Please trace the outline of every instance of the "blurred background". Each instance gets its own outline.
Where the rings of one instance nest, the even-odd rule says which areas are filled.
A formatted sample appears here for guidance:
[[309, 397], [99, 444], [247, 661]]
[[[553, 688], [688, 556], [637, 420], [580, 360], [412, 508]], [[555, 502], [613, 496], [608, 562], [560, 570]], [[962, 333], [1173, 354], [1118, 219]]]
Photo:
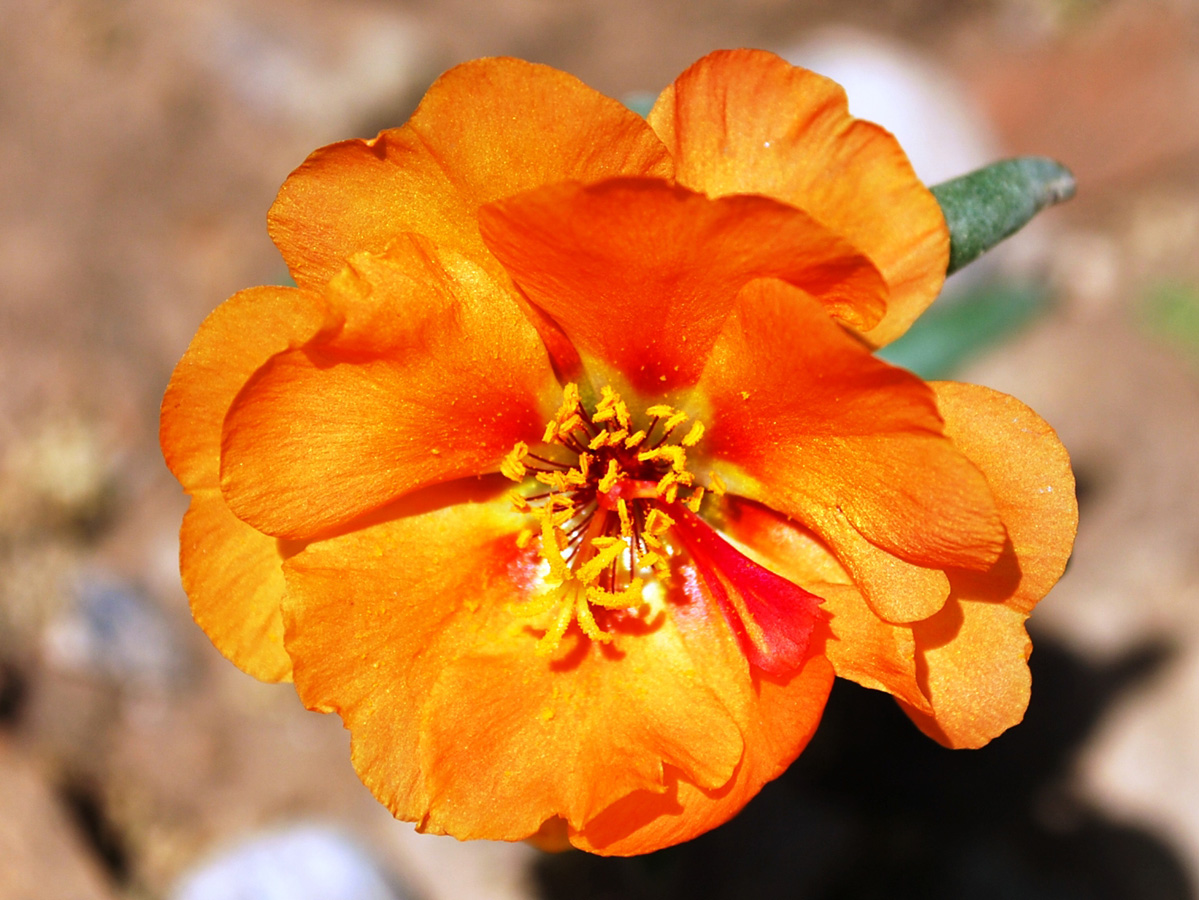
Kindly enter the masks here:
[[[448, 900], [452, 898], [795, 897], [1182, 898], [1194, 895], [1199, 872], [1199, 4], [1191, 0], [414, 0], [4, 0], [0, 15], [0, 900], [229, 900]], [[238, 288], [287, 279], [265, 230], [265, 213], [285, 175], [318, 145], [402, 123], [435, 75], [464, 58], [507, 53], [564, 68], [603, 92], [636, 104], [710, 49], [761, 46], [835, 77], [848, 87], [852, 112], [895, 130], [930, 184], [1013, 153], [1050, 154], [1074, 169], [1079, 196], [953, 280], [924, 325], [890, 353], [922, 373], [988, 384], [1024, 399], [1058, 429], [1076, 464], [1083, 521], [1069, 573], [1034, 615], [1033, 698], [1027, 721], [980, 752], [943, 750], [918, 734], [887, 698], [846, 684], [834, 690], [825, 722], [806, 754], [732, 823], [685, 847], [626, 862], [421, 836], [379, 807], [355, 778], [339, 720], [305, 712], [289, 687], [260, 685], [225, 662], [191, 622], [177, 575], [177, 530], [186, 502], [156, 446], [158, 406], [170, 372], [205, 314]]]

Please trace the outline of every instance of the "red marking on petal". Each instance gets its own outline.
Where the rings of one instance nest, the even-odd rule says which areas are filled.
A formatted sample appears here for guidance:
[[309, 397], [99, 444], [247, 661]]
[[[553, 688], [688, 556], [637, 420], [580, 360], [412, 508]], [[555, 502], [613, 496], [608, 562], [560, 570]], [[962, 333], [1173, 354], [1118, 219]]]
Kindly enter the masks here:
[[710, 526], [681, 504], [675, 503], [668, 508], [675, 522], [674, 531], [684, 545], [704, 585], [715, 599], [736, 635], [749, 664], [770, 675], [784, 677], [797, 673], [806, 660], [811, 635], [817, 624], [827, 618], [818, 605], [821, 599], [751, 560], [719, 536]]

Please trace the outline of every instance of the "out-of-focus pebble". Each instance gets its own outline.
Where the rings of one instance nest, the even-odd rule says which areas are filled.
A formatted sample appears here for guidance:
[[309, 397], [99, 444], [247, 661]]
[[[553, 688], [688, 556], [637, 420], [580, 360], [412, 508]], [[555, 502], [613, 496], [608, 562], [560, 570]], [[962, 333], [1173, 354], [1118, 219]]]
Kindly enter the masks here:
[[223, 853], [183, 877], [170, 900], [407, 900], [411, 896], [389, 882], [378, 866], [362, 848], [342, 833], [324, 826], [307, 825], [262, 835]]
[[45, 648], [48, 662], [61, 669], [113, 680], [129, 686], [148, 688], [165, 688], [179, 678], [186, 657], [182, 646], [163, 613], [134, 585], [101, 571], [91, 570], [81, 574], [73, 600], [50, 625], [45, 636]]

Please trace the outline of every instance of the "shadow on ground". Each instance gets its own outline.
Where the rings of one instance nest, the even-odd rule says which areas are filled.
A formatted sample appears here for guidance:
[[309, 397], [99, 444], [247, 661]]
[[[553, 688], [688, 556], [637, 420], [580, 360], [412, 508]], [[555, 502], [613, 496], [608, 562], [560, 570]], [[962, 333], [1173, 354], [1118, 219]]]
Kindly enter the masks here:
[[1065, 783], [1072, 761], [1109, 704], [1124, 690], [1157, 670], [1169, 653], [1163, 646], [1146, 646], [1109, 665], [1095, 668], [1042, 638], [1031, 661], [1035, 686], [1026, 722], [980, 751], [947, 751], [920, 734], [887, 696], [838, 680], [821, 727], [805, 754], [782, 778], [771, 784], [732, 822], [688, 844], [634, 859], [602, 859], [578, 852], [546, 857], [536, 869], [538, 884], [546, 900], [656, 900], [757, 897], [862, 900], [909, 898], [992, 900], [1185, 900], [1193, 896], [1189, 878], [1177, 854], [1156, 835], [1111, 819], [1070, 795]]

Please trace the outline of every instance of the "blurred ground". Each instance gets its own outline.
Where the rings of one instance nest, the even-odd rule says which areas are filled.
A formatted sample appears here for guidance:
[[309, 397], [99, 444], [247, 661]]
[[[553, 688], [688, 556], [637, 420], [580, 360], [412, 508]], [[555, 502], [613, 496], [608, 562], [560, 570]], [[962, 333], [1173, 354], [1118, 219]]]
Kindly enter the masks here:
[[[173, 4], [151, 0], [11, 0], [0, 7], [0, 554], [0, 898], [167, 898], [195, 864], [261, 830], [296, 821], [328, 821], [356, 837], [411, 894], [432, 898], [528, 896], [534, 850], [420, 837], [377, 807], [349, 769], [347, 738], [336, 719], [303, 712], [289, 688], [258, 685], [223, 661], [189, 620], [175, 565], [177, 527], [186, 502], [163, 466], [156, 442], [157, 407], [171, 369], [206, 312], [241, 287], [281, 281], [285, 271], [264, 230], [264, 214], [285, 175], [319, 144], [400, 123], [436, 73], [463, 58], [503, 52], [557, 65], [613, 96], [662, 87], [696, 57], [723, 45], [794, 49], [825, 25], [863, 28], [949, 71], [1002, 153], [1052, 154], [1075, 169], [1080, 194], [1007, 255], [1005, 267], [1048, 279], [1056, 307], [1017, 338], [975, 359], [959, 375], [1017, 394], [1057, 427], [1078, 465], [1083, 520], [1072, 568], [1033, 620], [1051, 647], [1092, 680], [1148, 641], [1164, 648], [1124, 691], [1108, 691], [1046, 784], [1105, 822], [1118, 823], [1195, 881], [1199, 868], [1199, 247], [1199, 3], [1134, 0], [812, 0], [672, 3], [649, 0], [448, 0], [402, 3], [307, 0]], [[570, 861], [540, 885], [550, 893], [570, 888]], [[797, 896], [835, 896], [833, 889], [789, 882]]]

